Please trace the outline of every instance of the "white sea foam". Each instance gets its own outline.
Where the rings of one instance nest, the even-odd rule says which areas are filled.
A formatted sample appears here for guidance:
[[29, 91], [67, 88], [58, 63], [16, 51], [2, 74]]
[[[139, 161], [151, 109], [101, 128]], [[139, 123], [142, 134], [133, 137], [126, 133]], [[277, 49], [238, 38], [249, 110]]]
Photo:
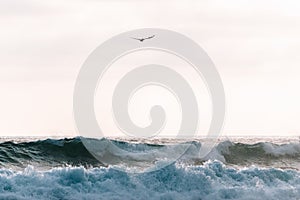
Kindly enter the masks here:
[[154, 172], [142, 174], [130, 174], [118, 171], [111, 168], [96, 168], [86, 169], [82, 167], [72, 167], [56, 168], [46, 171], [39, 171], [30, 166], [22, 171], [14, 171], [7, 169], [0, 169], [0, 199], [89, 199], [296, 199], [300, 197], [300, 175], [297, 171], [288, 170], [249, 168], [239, 170], [228, 168], [220, 162], [216, 161], [209, 161], [200, 166], [172, 165]]

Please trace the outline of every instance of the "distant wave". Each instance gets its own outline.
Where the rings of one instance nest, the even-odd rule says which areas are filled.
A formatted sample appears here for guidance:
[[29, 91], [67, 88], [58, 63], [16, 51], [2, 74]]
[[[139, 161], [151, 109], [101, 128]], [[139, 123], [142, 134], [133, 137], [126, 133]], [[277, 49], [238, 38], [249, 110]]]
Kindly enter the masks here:
[[257, 165], [270, 167], [289, 168], [300, 169], [300, 143], [275, 144], [267, 142], [262, 142], [254, 144], [247, 144], [237, 143], [225, 142], [219, 144], [217, 148], [220, 153], [224, 158], [226, 163], [238, 165]]
[[154, 172], [134, 175], [115, 170], [109, 167], [97, 167], [87, 169], [83, 167], [61, 167], [43, 171], [39, 171], [34, 168], [29, 166], [21, 171], [16, 171], [8, 169], [0, 169], [0, 199], [20, 199], [24, 200], [49, 199], [153, 199], [244, 199], [298, 199], [300, 196], [300, 173], [294, 170], [264, 169], [254, 167], [240, 170], [229, 168], [219, 161], [208, 161], [200, 166], [192, 166], [173, 164]]
[[[24, 168], [30, 165], [38, 167], [49, 168], [63, 166], [76, 166], [95, 167], [104, 166], [87, 151], [80, 138], [73, 138], [69, 139], [61, 139], [57, 140], [51, 139], [29, 142], [13, 143], [15, 142], [6, 142], [0, 143], [0, 166], [7, 167], [17, 167]], [[220, 142], [205, 158], [200, 159], [198, 155], [202, 143], [194, 141], [186, 143], [191, 145], [185, 155], [177, 161], [193, 165], [201, 165], [204, 161], [211, 160], [218, 160], [226, 164], [238, 166], [248, 166], [252, 165], [283, 168], [292, 168], [299, 169], [300, 157], [300, 143], [275, 144], [264, 142], [253, 144], [233, 143], [229, 141]], [[177, 150], [175, 146], [158, 142], [154, 144], [125, 141], [120, 141], [104, 139], [99, 141], [99, 145], [104, 147], [102, 155], [109, 154], [116, 163], [125, 161], [144, 162], [151, 162], [158, 157], [162, 157], [168, 155]], [[112, 143], [118, 147], [128, 152], [126, 155], [117, 152], [116, 148], [109, 148], [107, 143]]]

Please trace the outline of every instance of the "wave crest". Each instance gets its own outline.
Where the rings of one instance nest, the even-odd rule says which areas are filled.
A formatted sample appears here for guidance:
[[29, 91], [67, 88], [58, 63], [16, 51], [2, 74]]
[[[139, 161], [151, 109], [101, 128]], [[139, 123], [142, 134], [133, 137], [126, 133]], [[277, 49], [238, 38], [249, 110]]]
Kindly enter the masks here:
[[[226, 164], [237, 166], [247, 166], [254, 165], [267, 167], [290, 168], [300, 169], [300, 143], [275, 144], [266, 142], [252, 144], [235, 143], [228, 141], [221, 142], [204, 158], [200, 159], [199, 154], [201, 146], [201, 142], [195, 141], [183, 142], [181, 146], [189, 145], [189, 149], [176, 163], [186, 163], [192, 165], [201, 165], [204, 161], [211, 160], [218, 160]], [[64, 139], [56, 140], [50, 139], [31, 142], [16, 143], [10, 142], [0, 143], [0, 166], [6, 167], [11, 166], [24, 168], [29, 164], [38, 167], [49, 168], [61, 166], [76, 166], [95, 167], [104, 166], [87, 151], [80, 138], [73, 138], [71, 139]], [[161, 141], [157, 141], [149, 143], [136, 141], [122, 141], [102, 139], [96, 142], [101, 148], [99, 154], [107, 159], [114, 160], [115, 165], [127, 163], [130, 166], [140, 166], [155, 162], [159, 163], [159, 161], [167, 158], [178, 151], [181, 145], [172, 145], [175, 141], [168, 142], [167, 144]]]

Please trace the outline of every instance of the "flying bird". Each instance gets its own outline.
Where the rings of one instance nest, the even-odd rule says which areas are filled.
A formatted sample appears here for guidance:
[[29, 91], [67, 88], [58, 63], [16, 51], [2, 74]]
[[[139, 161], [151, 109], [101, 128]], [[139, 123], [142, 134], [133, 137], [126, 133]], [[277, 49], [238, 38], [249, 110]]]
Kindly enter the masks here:
[[150, 36], [145, 38], [137, 38], [131, 37], [132, 39], [139, 40], [141, 42], [145, 41], [143, 40], [151, 39], [155, 37], [155, 35]]

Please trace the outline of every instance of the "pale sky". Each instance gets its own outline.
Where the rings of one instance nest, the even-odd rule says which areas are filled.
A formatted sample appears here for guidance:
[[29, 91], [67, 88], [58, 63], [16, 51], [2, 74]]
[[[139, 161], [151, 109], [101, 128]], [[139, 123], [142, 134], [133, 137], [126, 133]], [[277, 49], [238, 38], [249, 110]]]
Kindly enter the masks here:
[[223, 133], [227, 135], [291, 135], [300, 134], [300, 125], [299, 121], [300, 109], [300, 54], [300, 4], [298, 0], [279, 1], [275, 0], [235, 0], [218, 1], [210, 0], [181, 1], [169, 0], [152, 1], [140, 0], [77, 0], [67, 1], [55, 0], [51, 1], [31, 0], [0, 0], [0, 89], [1, 93], [0, 108], [0, 136], [27, 135], [69, 135], [76, 134], [72, 108], [73, 87], [78, 73], [83, 62], [94, 49], [103, 42], [113, 36], [132, 29], [153, 27], [173, 30], [182, 33], [197, 42], [208, 54], [214, 62], [223, 81], [226, 95], [226, 119]]

